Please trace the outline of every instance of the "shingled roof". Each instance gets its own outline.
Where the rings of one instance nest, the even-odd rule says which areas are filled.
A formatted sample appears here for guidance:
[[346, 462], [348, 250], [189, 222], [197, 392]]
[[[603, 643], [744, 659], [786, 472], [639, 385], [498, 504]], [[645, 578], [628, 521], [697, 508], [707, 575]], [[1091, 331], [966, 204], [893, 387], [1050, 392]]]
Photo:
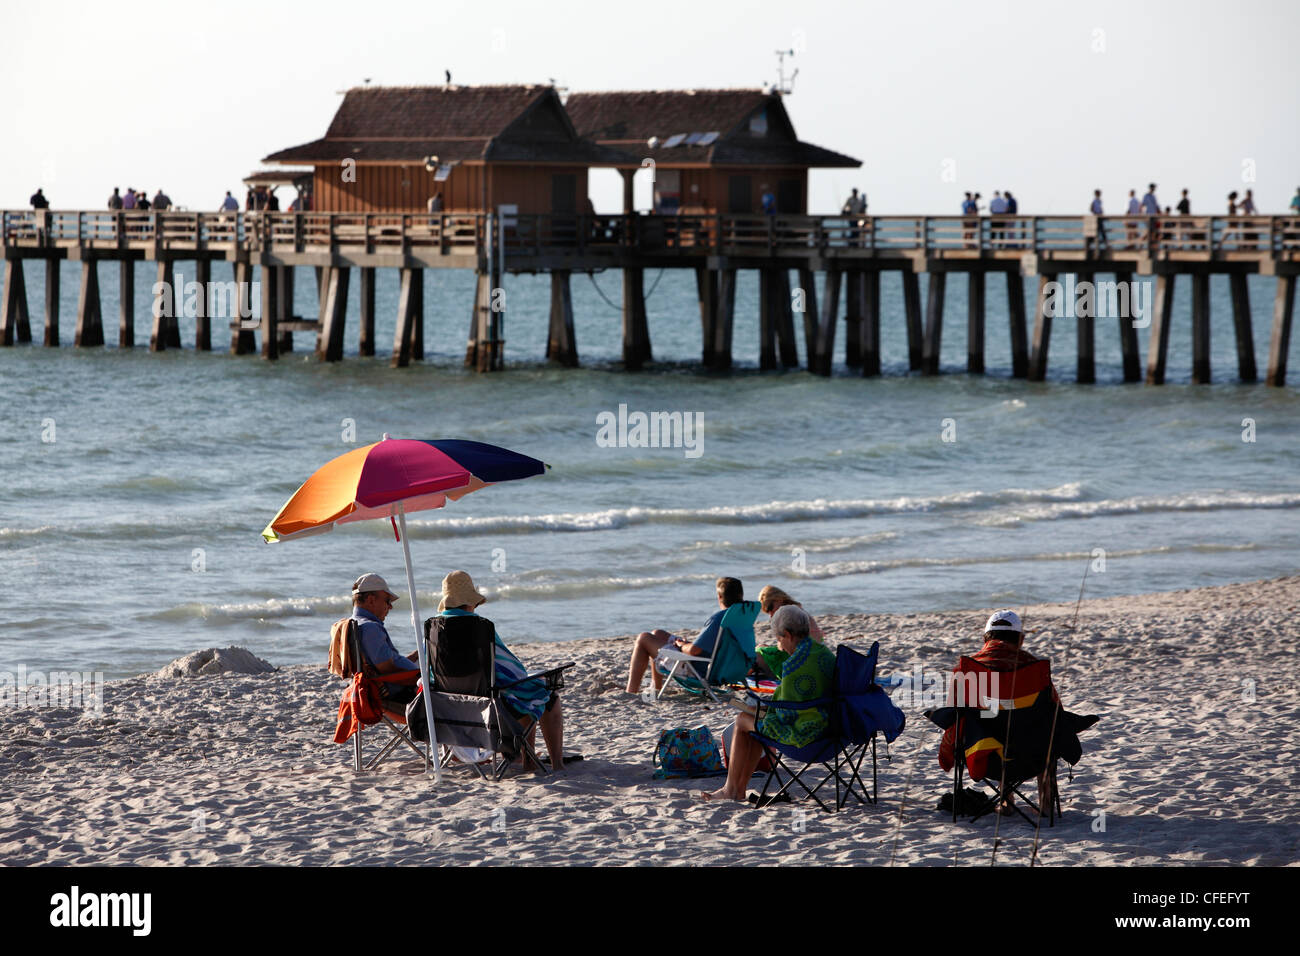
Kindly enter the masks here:
[[609, 164], [627, 162], [625, 154], [581, 138], [574, 129], [553, 87], [538, 85], [488, 86], [359, 87], [348, 90], [323, 139], [269, 154], [264, 162], [287, 163], [335, 162], [349, 157], [361, 162], [423, 162], [426, 156], [435, 155], [442, 161], [482, 160], [487, 161], [580, 164]]
[[[649, 156], [657, 160], [716, 165], [784, 165], [818, 167], [859, 167], [860, 160], [798, 140], [780, 95], [757, 89], [632, 91], [572, 94], [564, 105], [579, 136], [629, 152], [639, 159]], [[714, 134], [709, 143], [667, 146], [674, 136], [694, 134]], [[767, 135], [751, 133], [749, 119], [761, 110], [766, 111]], [[647, 145], [653, 137], [659, 141], [654, 148]]]

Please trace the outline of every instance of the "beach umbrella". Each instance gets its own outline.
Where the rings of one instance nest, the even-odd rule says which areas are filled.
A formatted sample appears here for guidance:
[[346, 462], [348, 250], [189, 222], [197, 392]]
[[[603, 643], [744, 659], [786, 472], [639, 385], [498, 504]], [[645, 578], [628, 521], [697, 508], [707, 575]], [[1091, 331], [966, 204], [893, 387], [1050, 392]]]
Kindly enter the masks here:
[[[543, 474], [548, 466], [539, 460], [489, 444], [466, 440], [419, 440], [393, 439], [386, 433], [381, 441], [348, 452], [326, 463], [302, 484], [261, 534], [268, 543], [291, 540], [329, 531], [341, 523], [388, 517], [403, 549], [412, 620], [424, 689], [432, 687], [420, 620], [405, 518], [408, 512], [435, 509], [491, 484]], [[429, 732], [429, 749], [437, 780], [441, 781], [441, 767], [435, 739], [431, 701], [428, 692], [424, 696]]]

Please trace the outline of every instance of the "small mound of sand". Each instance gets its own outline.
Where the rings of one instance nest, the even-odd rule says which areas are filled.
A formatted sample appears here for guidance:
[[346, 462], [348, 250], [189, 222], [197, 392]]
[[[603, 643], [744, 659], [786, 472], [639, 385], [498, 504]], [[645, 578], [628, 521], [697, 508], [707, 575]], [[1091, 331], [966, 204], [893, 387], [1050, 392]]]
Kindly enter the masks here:
[[155, 673], [155, 677], [171, 679], [189, 677], [228, 674], [253, 674], [273, 672], [277, 669], [244, 648], [234, 646], [223, 649], [211, 648], [197, 651], [171, 662]]

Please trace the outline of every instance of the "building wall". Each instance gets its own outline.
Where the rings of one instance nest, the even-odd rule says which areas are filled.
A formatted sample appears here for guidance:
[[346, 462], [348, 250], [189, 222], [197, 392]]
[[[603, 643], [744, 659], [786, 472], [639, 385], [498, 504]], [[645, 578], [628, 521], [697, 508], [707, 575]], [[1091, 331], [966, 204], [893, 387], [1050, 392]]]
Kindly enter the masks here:
[[454, 167], [446, 181], [438, 184], [422, 164], [394, 165], [358, 163], [355, 168], [355, 182], [345, 182], [341, 165], [319, 165], [315, 166], [313, 205], [315, 211], [348, 212], [425, 211], [428, 199], [436, 192], [442, 192], [444, 211], [478, 211], [482, 201], [483, 167], [462, 164]]
[[493, 208], [501, 204], [516, 204], [520, 214], [543, 214], [552, 212], [552, 178], [556, 175], [574, 175], [576, 184], [576, 212], [582, 214], [588, 193], [587, 167], [539, 166], [495, 164], [489, 167], [488, 176], [489, 203]]
[[[801, 167], [714, 167], [710, 168], [680, 168], [681, 198], [681, 211], [685, 214], [700, 214], [729, 213], [731, 176], [736, 175], [748, 176], [750, 180], [750, 211], [756, 214], [761, 212], [762, 184], [767, 183], [774, 195], [779, 195], [779, 183], [784, 180], [795, 181], [798, 187], [798, 208], [782, 211], [794, 214], [806, 214], [808, 170]], [[658, 167], [660, 171], [675, 169], [672, 165], [660, 163]]]

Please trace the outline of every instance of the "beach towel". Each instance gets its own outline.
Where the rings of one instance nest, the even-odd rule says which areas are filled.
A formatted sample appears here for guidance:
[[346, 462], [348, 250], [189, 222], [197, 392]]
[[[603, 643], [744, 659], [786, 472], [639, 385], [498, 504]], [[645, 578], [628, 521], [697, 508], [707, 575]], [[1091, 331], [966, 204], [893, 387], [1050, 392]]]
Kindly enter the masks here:
[[331, 628], [331, 638], [329, 647], [327, 667], [330, 673], [341, 678], [346, 678], [363, 669], [360, 661], [353, 661], [348, 637], [348, 628], [351, 618], [344, 618], [334, 623]]

